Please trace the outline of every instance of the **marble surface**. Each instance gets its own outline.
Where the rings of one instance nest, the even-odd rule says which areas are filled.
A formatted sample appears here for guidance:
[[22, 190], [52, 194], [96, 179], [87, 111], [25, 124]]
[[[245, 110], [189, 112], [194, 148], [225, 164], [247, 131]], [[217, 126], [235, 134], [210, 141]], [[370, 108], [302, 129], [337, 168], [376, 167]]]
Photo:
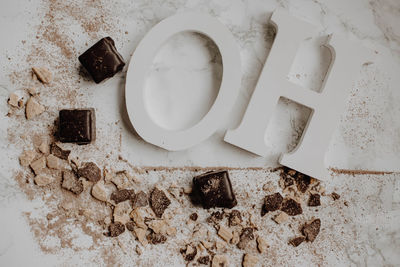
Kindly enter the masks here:
[[[2, 153], [0, 165], [0, 265], [15, 266], [27, 264], [44, 266], [65, 263], [65, 258], [59, 255], [44, 254], [39, 250], [21, 213], [36, 209], [46, 209], [40, 201], [28, 201], [12, 177], [12, 171], [19, 167], [17, 158], [22, 148], [8, 141], [9, 127], [16, 127], [11, 118], [4, 116], [8, 110], [6, 102], [9, 93], [22, 88], [24, 83], [12, 80], [13, 74], [25, 71], [33, 64], [27, 60], [36, 50], [30, 49], [39, 44], [44, 46], [45, 54], [36, 53], [35, 57], [38, 63], [54, 67], [64, 64], [66, 70], [55, 68], [55, 75], [79, 75], [79, 65], [75, 57], [89, 45], [104, 36], [111, 36], [115, 39], [118, 49], [127, 61], [137, 45], [149, 29], [162, 19], [179, 12], [190, 10], [202, 11], [218, 18], [233, 34], [240, 48], [243, 75], [240, 95], [229, 118], [221, 123], [220, 129], [210, 138], [189, 150], [178, 152], [168, 152], [145, 143], [134, 134], [125, 114], [123, 95], [125, 71], [105, 83], [96, 85], [88, 79], [66, 77], [60, 85], [72, 91], [78, 100], [72, 102], [57, 95], [45, 104], [48, 108], [46, 123], [52, 120], [58, 107], [88, 105], [96, 108], [99, 129], [98, 138], [109, 141], [98, 141], [102, 149], [119, 150], [119, 154], [137, 166], [220, 166], [243, 167], [276, 167], [279, 154], [292, 150], [296, 145], [309, 114], [309, 109], [281, 98], [266, 134], [271, 153], [263, 159], [222, 142], [225, 131], [238, 125], [273, 41], [274, 31], [267, 22], [275, 8], [283, 8], [295, 16], [317, 25], [320, 30], [319, 35], [302, 43], [287, 79], [318, 92], [329, 64], [330, 55], [322, 45], [330, 33], [345, 35], [349, 39], [359, 41], [374, 52], [375, 58], [360, 69], [360, 78], [354, 83], [349, 99], [326, 156], [327, 166], [340, 169], [395, 172], [389, 175], [341, 175], [332, 177], [332, 185], [348, 193], [353, 205], [347, 216], [353, 220], [344, 226], [345, 232], [354, 234], [354, 245], [346, 243], [346, 249], [325, 263], [329, 265], [341, 264], [348, 266], [395, 266], [400, 264], [400, 132], [400, 2], [396, 0], [341, 0], [337, 1], [269, 0], [169, 0], [105, 1], [99, 6], [91, 6], [88, 1], [70, 1], [71, 7], [90, 6], [89, 13], [106, 15], [104, 24], [110, 25], [89, 30], [83, 19], [58, 9], [51, 13], [56, 16], [52, 20], [47, 15], [56, 2], [19, 0], [2, 2], [0, 13], [1, 59], [0, 85], [1, 93], [0, 144]], [[148, 75], [146, 87], [149, 96], [146, 100], [154, 120], [166, 128], [176, 129], [191, 126], [206, 113], [217, 93], [223, 68], [217, 50], [211, 41], [197, 34], [185, 33], [174, 37], [161, 48]], [[40, 26], [50, 21], [64, 30], [60, 38], [68, 37], [64, 42], [73, 44], [73, 56], [68, 63], [58, 54], [67, 53], [63, 46], [53, 41], [38, 42], [44, 29]], [[40, 123], [31, 124], [33, 130], [40, 128]], [[327, 211], [326, 216], [336, 217]]]

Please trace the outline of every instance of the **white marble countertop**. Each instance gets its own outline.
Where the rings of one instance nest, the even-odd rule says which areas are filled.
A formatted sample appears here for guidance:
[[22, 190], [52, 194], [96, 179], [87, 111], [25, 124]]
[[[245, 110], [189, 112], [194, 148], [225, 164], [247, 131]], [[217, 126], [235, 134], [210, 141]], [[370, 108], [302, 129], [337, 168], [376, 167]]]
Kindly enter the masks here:
[[[59, 108], [89, 106], [96, 108], [98, 140], [94, 149], [114, 150], [137, 166], [188, 166], [275, 167], [280, 154], [292, 150], [295, 146], [309, 114], [307, 108], [287, 100], [281, 100], [265, 136], [271, 151], [266, 158], [257, 157], [223, 142], [224, 131], [238, 125], [273, 41], [273, 31], [267, 22], [275, 8], [283, 8], [295, 16], [319, 26], [320, 34], [302, 44], [288, 77], [292, 81], [312, 90], [319, 90], [329, 63], [329, 52], [321, 46], [329, 33], [339, 34], [358, 41], [376, 53], [376, 60], [362, 67], [359, 78], [352, 88], [346, 108], [328, 151], [326, 161], [334, 169], [361, 170], [371, 174], [359, 175], [338, 174], [339, 178], [334, 178], [330, 188], [344, 187], [338, 191], [349, 192], [354, 204], [348, 215], [358, 219], [346, 229], [353, 231], [356, 237], [354, 251], [350, 246], [339, 262], [351, 266], [394, 266], [400, 264], [400, 92], [400, 2], [396, 0], [341, 0], [337, 1], [277, 0], [171, 0], [99, 1], [95, 4], [85, 1], [72, 0], [62, 4], [55, 1], [2, 1], [0, 12], [1, 59], [0, 86], [1, 91], [0, 144], [2, 153], [0, 167], [0, 265], [8, 266], [35, 265], [48, 266], [66, 263], [66, 256], [46, 254], [40, 251], [21, 213], [45, 206], [39, 201], [29, 201], [21, 191], [13, 178], [12, 171], [18, 168], [18, 157], [24, 144], [10, 142], [10, 131], [17, 135], [22, 133], [21, 126], [5, 115], [9, 109], [6, 103], [9, 93], [27, 87], [24, 78], [32, 65], [47, 65], [57, 77], [57, 92], [48, 90], [43, 93], [47, 113], [45, 123], [53, 122]], [[193, 148], [183, 152], [168, 152], [145, 143], [133, 133], [125, 112], [123, 94], [126, 69], [115, 77], [99, 85], [80, 75], [77, 56], [91, 44], [105, 36], [112, 36], [123, 57], [128, 61], [137, 44], [151, 27], [166, 17], [187, 10], [203, 11], [216, 17], [231, 30], [240, 49], [243, 75], [240, 95], [228, 120], [223, 122], [216, 134]], [[184, 128], [191, 125], [204, 115], [217, 92], [222, 69], [217, 50], [207, 38], [191, 33], [185, 33], [172, 38], [160, 49], [147, 79], [149, 110], [159, 124], [171, 128]], [[30, 125], [33, 132], [38, 132], [43, 125], [38, 121]], [[361, 183], [361, 192], [354, 193], [356, 185], [351, 183]], [[328, 260], [327, 265], [338, 263], [335, 259]], [[83, 158], [91, 153], [81, 150]], [[95, 160], [105, 162], [97, 156], [91, 155]], [[395, 172], [386, 175], [378, 172]], [[379, 232], [371, 231], [379, 226]]]

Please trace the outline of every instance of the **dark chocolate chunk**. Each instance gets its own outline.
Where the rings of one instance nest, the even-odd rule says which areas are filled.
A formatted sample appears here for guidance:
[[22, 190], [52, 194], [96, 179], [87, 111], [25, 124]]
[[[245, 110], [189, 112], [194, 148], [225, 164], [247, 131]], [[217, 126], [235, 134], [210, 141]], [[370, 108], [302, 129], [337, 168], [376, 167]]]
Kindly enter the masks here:
[[58, 136], [60, 141], [66, 143], [88, 144], [94, 141], [96, 136], [95, 117], [95, 113], [94, 109], [90, 108], [91, 109], [64, 109], [59, 111], [59, 123]]
[[123, 58], [118, 52], [115, 46], [113, 39], [109, 37], [105, 37], [100, 40], [81, 55], [79, 56], [79, 60], [92, 77], [95, 82], [99, 83], [104, 80], [112, 77], [118, 72], [122, 70], [125, 64]]
[[135, 227], [135, 223], [132, 221], [130, 221], [125, 224], [125, 225], [127, 229], [127, 230], [132, 231], [134, 231]]
[[279, 192], [272, 194], [265, 197], [264, 199], [264, 203], [262, 209], [262, 216], [269, 212], [275, 211], [280, 209], [283, 199], [283, 198]]
[[229, 225], [229, 226], [233, 226], [240, 225], [242, 223], [242, 219], [240, 211], [236, 210], [232, 210], [230, 214], [229, 215], [228, 221]]
[[192, 261], [195, 257], [197, 254], [197, 250], [196, 246], [189, 245], [185, 248], [180, 250], [181, 253], [185, 261]]
[[223, 218], [223, 213], [219, 211], [217, 211], [213, 212], [207, 219], [208, 224], [209, 223], [213, 223], [215, 224], [222, 220]]
[[54, 143], [52, 143], [50, 147], [50, 153], [59, 158], [64, 160], [68, 160], [69, 155], [71, 151], [69, 150], [64, 150]]
[[62, 172], [62, 188], [63, 188], [72, 192], [73, 193], [78, 195], [78, 194], [82, 193], [84, 188], [83, 185], [82, 181], [77, 178], [74, 172], [67, 170], [66, 170]]
[[197, 259], [197, 261], [199, 264], [208, 265], [210, 261], [210, 256], [206, 255], [207, 256], [202, 256]]
[[298, 236], [300, 237], [296, 237], [290, 240], [289, 243], [291, 245], [295, 247], [299, 246], [299, 245], [305, 241], [305, 237], [303, 236]]
[[134, 190], [123, 189], [115, 191], [111, 194], [110, 199], [114, 201], [114, 202], [118, 204], [118, 203], [131, 199], [134, 195]]
[[240, 249], [245, 249], [250, 241], [254, 240], [254, 228], [248, 227], [247, 227], [243, 229], [241, 234], [240, 236], [240, 240], [237, 246]]
[[147, 235], [147, 239], [150, 243], [155, 244], [161, 244], [166, 242], [167, 238], [162, 234], [151, 231], [152, 232]]
[[300, 192], [305, 193], [309, 186], [311, 182], [311, 177], [298, 172], [296, 175], [295, 179], [297, 186], [297, 188]]
[[190, 218], [192, 221], [196, 221], [198, 218], [198, 214], [197, 213], [193, 213], [190, 215]]
[[332, 199], [335, 201], [339, 199], [340, 199], [340, 195], [335, 192], [332, 192], [331, 195]]
[[199, 176], [193, 178], [193, 194], [197, 195], [201, 202], [204, 208], [208, 209], [209, 208], [218, 207], [231, 208], [236, 206], [237, 202], [234, 194], [232, 188], [228, 172], [226, 171], [217, 171], [213, 172], [208, 172]]
[[100, 169], [95, 163], [91, 162], [87, 162], [83, 164], [83, 167], [79, 168], [77, 172], [77, 174], [79, 177], [83, 177], [92, 182], [98, 182], [101, 178], [101, 171]]
[[302, 231], [303, 235], [305, 236], [307, 241], [312, 242], [313, 242], [319, 233], [321, 225], [321, 221], [320, 219], [316, 219], [311, 222], [312, 223], [307, 224], [307, 223], [303, 226]]
[[158, 189], [159, 188], [154, 188], [150, 195], [149, 202], [152, 209], [157, 217], [161, 218], [164, 212], [168, 207], [171, 203], [171, 202], [163, 191]]
[[140, 207], [144, 207], [148, 205], [148, 197], [146, 193], [142, 191], [139, 191], [138, 193], [133, 196], [132, 201], [132, 207], [135, 208]]
[[116, 223], [111, 223], [109, 226], [109, 236], [112, 237], [116, 237], [123, 233], [125, 230], [125, 225], [120, 222], [114, 222]]
[[301, 204], [290, 198], [285, 198], [282, 203], [281, 210], [291, 216], [295, 216], [303, 213], [302, 212]]
[[318, 194], [310, 194], [310, 196], [308, 202], [308, 206], [313, 207], [320, 206], [321, 204], [320, 199], [320, 195]]

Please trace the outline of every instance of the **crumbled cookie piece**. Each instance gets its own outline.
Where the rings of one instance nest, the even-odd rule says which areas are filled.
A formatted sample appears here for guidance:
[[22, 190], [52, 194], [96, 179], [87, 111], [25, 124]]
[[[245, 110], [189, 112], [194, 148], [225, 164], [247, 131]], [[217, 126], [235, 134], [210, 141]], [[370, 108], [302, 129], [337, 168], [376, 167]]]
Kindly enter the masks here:
[[239, 243], [240, 239], [240, 234], [238, 230], [239, 229], [234, 229], [232, 233], [232, 235], [233, 235], [231, 240], [230, 243], [236, 245]]
[[107, 202], [107, 194], [105, 186], [103, 181], [100, 181], [93, 185], [91, 192], [92, 196], [97, 199], [104, 202]]
[[318, 194], [310, 194], [310, 196], [308, 202], [308, 206], [313, 207], [320, 206], [321, 204], [320, 199], [320, 195]]
[[307, 224], [307, 223], [303, 226], [302, 231], [302, 232], [308, 242], [313, 242], [319, 233], [320, 231], [321, 224], [321, 220], [320, 219], [316, 219], [311, 222], [312, 223]]
[[282, 203], [281, 210], [282, 211], [286, 213], [290, 216], [295, 216], [303, 213], [302, 212], [301, 204], [290, 198], [285, 198]]
[[52, 143], [50, 147], [50, 153], [59, 158], [64, 160], [68, 160], [69, 155], [71, 151], [69, 150], [64, 150], [57, 145], [58, 144]]
[[129, 202], [120, 202], [122, 203], [118, 203], [114, 208], [113, 214], [113, 218], [115, 222], [118, 221], [124, 224], [126, 224], [129, 220], [130, 222], [130, 214], [131, 210], [132, 210]]
[[27, 88], [27, 92], [32, 96], [36, 95], [38, 93], [36, 88], [34, 87], [29, 87], [31, 88]]
[[83, 177], [92, 182], [98, 182], [101, 178], [101, 171], [99, 167], [93, 162], [87, 162], [83, 164], [83, 167], [79, 168], [77, 172], [77, 174], [79, 177]]
[[264, 199], [264, 203], [262, 207], [262, 211], [261, 214], [262, 216], [269, 212], [279, 210], [282, 204], [283, 198], [279, 192], [272, 194], [265, 197]]
[[148, 223], [147, 222], [147, 226], [157, 234], [159, 233], [164, 234], [168, 233], [167, 232], [167, 228], [168, 226], [165, 220], [153, 220]]
[[140, 243], [144, 246], [145, 246], [149, 243], [148, 242], [146, 238], [146, 233], [147, 231], [145, 229], [136, 227], [133, 232], [134, 232], [136, 237]]
[[240, 211], [236, 210], [232, 210], [229, 215], [228, 222], [230, 227], [240, 225], [242, 222], [242, 217]]
[[151, 208], [154, 212], [157, 217], [161, 218], [164, 212], [168, 207], [171, 203], [171, 202], [164, 192], [156, 187], [152, 190], [152, 191], [150, 195], [149, 201]]
[[181, 253], [184, 259], [184, 260], [189, 262], [193, 260], [197, 254], [197, 250], [196, 246], [189, 244], [184, 249], [180, 249], [180, 253]]
[[114, 201], [114, 202], [118, 204], [118, 203], [123, 202], [127, 200], [132, 199], [132, 196], [134, 196], [134, 190], [122, 189], [120, 190], [118, 190], [112, 193], [110, 199]]
[[148, 197], [146, 193], [142, 191], [137, 192], [139, 193], [134, 194], [133, 198], [132, 199], [132, 207], [136, 208], [137, 207], [144, 207], [148, 205]]
[[130, 216], [137, 226], [144, 229], [147, 229], [147, 226], [144, 221], [144, 217], [143, 210], [140, 208], [134, 208], [130, 214]]
[[49, 148], [49, 144], [48, 146], [47, 142], [42, 142], [38, 148], [40, 152], [44, 154], [48, 154], [50, 149]]
[[43, 113], [45, 110], [44, 106], [43, 106], [32, 97], [30, 97], [27, 102], [26, 105], [25, 111], [26, 117], [29, 120]]
[[269, 246], [266, 240], [259, 236], [259, 238], [258, 236], [256, 240], [257, 242], [257, 248], [260, 253], [266, 253], [268, 248], [269, 248]]
[[20, 104], [19, 104], [21, 97], [14, 93], [12, 93], [9, 95], [8, 104], [14, 107], [17, 107], [18, 108]]
[[152, 231], [147, 235], [147, 239], [150, 243], [155, 245], [157, 244], [161, 244], [166, 242], [167, 238], [162, 234], [158, 233], [158, 234]]
[[222, 225], [221, 224], [218, 231], [218, 235], [224, 240], [229, 243], [233, 236], [232, 231], [232, 230]]
[[166, 234], [169, 236], [175, 236], [177, 231], [175, 227], [171, 226], [170, 225], [167, 229]]
[[214, 255], [211, 265], [211, 267], [227, 267], [229, 264], [228, 258], [224, 255]]
[[245, 249], [250, 241], [254, 240], [254, 229], [250, 227], [247, 227], [243, 229], [241, 234], [240, 236], [240, 240], [237, 246], [240, 249]]
[[243, 258], [243, 261], [242, 266], [245, 267], [253, 267], [257, 265], [258, 261], [258, 257], [254, 255], [249, 254], [245, 254]]
[[60, 169], [62, 164], [61, 160], [57, 157], [51, 154], [49, 155], [48, 155], [46, 159], [47, 163], [47, 167], [51, 169]]
[[125, 232], [125, 225], [120, 222], [114, 222], [116, 223], [111, 223], [109, 226], [109, 236], [112, 237], [116, 237]]
[[21, 166], [26, 167], [30, 165], [34, 159], [36, 155], [36, 152], [32, 150], [26, 150], [21, 154], [19, 158], [20, 164]]
[[272, 219], [278, 224], [280, 224], [287, 221], [289, 217], [288, 216], [285, 212], [281, 212]]
[[296, 175], [295, 179], [297, 186], [298, 190], [303, 193], [305, 193], [307, 190], [311, 182], [311, 177], [298, 172]]
[[45, 186], [50, 184], [54, 182], [55, 181], [54, 177], [43, 174], [39, 174], [34, 177], [34, 181], [36, 185], [41, 186]]
[[299, 246], [301, 243], [305, 241], [305, 237], [303, 236], [298, 236], [300, 237], [296, 237], [290, 240], [289, 243], [291, 245], [295, 247]]
[[197, 221], [198, 217], [198, 214], [197, 213], [193, 213], [188, 217], [193, 221]]
[[135, 223], [132, 221], [130, 221], [125, 224], [126, 229], [132, 232], [133, 230], [134, 232], [135, 227]]
[[332, 192], [331, 195], [332, 199], [335, 201], [339, 199], [340, 199], [340, 195], [335, 192]]
[[83, 192], [83, 188], [84, 189], [82, 180], [79, 180], [76, 176], [74, 172], [67, 170], [66, 170], [62, 172], [62, 178], [63, 178], [61, 187], [67, 190], [68, 190], [77, 195]]
[[37, 176], [45, 167], [46, 169], [46, 157], [43, 156], [38, 159], [34, 161], [29, 165]]
[[51, 82], [52, 78], [52, 74], [47, 68], [43, 67], [33, 67], [32, 70], [33, 72], [36, 76], [38, 80], [44, 84], [47, 84]]
[[209, 265], [210, 261], [210, 256], [208, 255], [204, 256], [200, 256], [197, 260], [198, 263], [201, 264], [205, 265]]

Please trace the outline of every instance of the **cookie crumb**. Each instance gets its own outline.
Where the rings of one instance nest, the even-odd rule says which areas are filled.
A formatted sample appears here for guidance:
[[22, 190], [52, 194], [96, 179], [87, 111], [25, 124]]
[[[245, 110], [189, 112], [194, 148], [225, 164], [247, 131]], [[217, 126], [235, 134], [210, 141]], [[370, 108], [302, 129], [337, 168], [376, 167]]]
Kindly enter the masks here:
[[250, 254], [245, 254], [243, 258], [243, 262], [242, 265], [244, 267], [253, 267], [257, 265], [258, 261], [258, 257], [254, 255]]
[[259, 238], [258, 236], [256, 240], [257, 242], [257, 248], [260, 253], [266, 253], [269, 246], [266, 240], [259, 236]]
[[228, 258], [224, 255], [215, 255], [213, 258], [212, 262], [211, 267], [227, 267], [229, 263]]
[[51, 82], [52, 80], [52, 74], [47, 68], [43, 67], [33, 67], [32, 70], [35, 75], [39, 81], [43, 83], [43, 84], [47, 84]]
[[44, 106], [43, 106], [32, 97], [30, 97], [27, 102], [26, 105], [25, 111], [26, 117], [29, 120], [43, 113], [45, 110]]
[[219, 236], [224, 240], [229, 243], [229, 242], [232, 238], [233, 237], [232, 230], [229, 229], [221, 225], [219, 228], [218, 233]]
[[289, 243], [291, 245], [295, 247], [299, 246], [300, 244], [304, 242], [306, 238], [303, 236], [298, 236], [300, 237], [296, 237], [290, 240]]
[[32, 150], [26, 150], [20, 155], [19, 159], [20, 163], [21, 166], [26, 167], [30, 165], [36, 156], [36, 152]]
[[29, 165], [37, 176], [45, 167], [46, 169], [46, 157], [42, 156], [42, 157], [34, 161]]
[[272, 219], [278, 224], [280, 224], [287, 221], [289, 217], [285, 212], [281, 212]]
[[49, 155], [48, 155], [46, 159], [47, 163], [47, 167], [51, 169], [55, 169], [57, 170], [61, 168], [61, 164], [62, 164], [60, 159], [57, 157], [51, 154]]
[[79, 179], [75, 176], [74, 172], [67, 170], [66, 170], [62, 172], [63, 181], [62, 179], [62, 188], [66, 189], [66, 190], [70, 191], [75, 194], [78, 195], [83, 192], [84, 187], [83, 186], [82, 180], [77, 180]]
[[100, 181], [93, 185], [91, 192], [92, 196], [98, 200], [105, 202], [107, 202], [107, 194], [105, 186], [103, 181]]
[[54, 182], [56, 180], [51, 176], [46, 175], [42, 174], [39, 174], [34, 177], [34, 181], [36, 185], [41, 186], [45, 186], [50, 184]]

